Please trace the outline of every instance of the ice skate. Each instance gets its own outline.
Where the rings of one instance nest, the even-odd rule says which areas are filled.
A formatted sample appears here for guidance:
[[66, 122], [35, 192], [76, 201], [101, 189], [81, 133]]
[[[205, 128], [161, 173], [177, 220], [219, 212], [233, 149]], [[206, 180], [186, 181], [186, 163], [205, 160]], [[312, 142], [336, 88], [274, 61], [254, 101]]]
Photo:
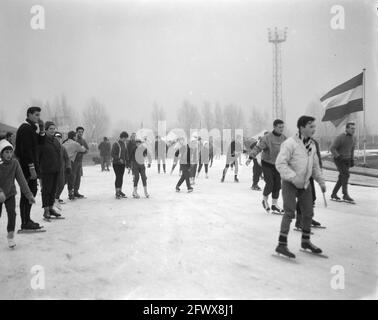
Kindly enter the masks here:
[[279, 244], [276, 248], [275, 250], [278, 255], [283, 255], [289, 258], [296, 258], [296, 256], [291, 252], [289, 250], [287, 246], [288, 245]]
[[134, 199], [139, 199], [140, 197], [140, 196], [137, 191], [137, 188], [134, 188], [134, 190], [132, 194], [132, 195]]
[[261, 191], [261, 188], [257, 185], [252, 185], [251, 189], [255, 191]]
[[144, 187], [144, 193], [146, 198], [149, 198], [150, 196], [147, 190], [147, 187]]
[[239, 180], [236, 174], [234, 177], [234, 182], [237, 183], [239, 182]]
[[348, 203], [355, 204], [355, 202], [348, 194], [344, 194], [346, 195], [343, 195], [343, 201]]
[[180, 189], [181, 188], [177, 187], [175, 188], [176, 192], [180, 192]]
[[124, 193], [120, 190], [119, 193], [120, 197], [123, 198], [127, 198], [126, 194]]
[[270, 207], [268, 201], [264, 199], [263, 201], [262, 199], [262, 205], [264, 209], [267, 213], [270, 213]]
[[331, 196], [331, 200], [334, 201], [340, 202], [341, 200], [341, 198], [336, 195], [338, 194], [332, 194]]
[[189, 188], [188, 190], [188, 194], [189, 193], [193, 192], [194, 189], [193, 188]]
[[272, 214], [276, 214], [283, 215], [284, 214], [284, 210], [280, 208], [277, 204], [272, 204], [271, 208], [271, 212]]
[[321, 254], [322, 252], [322, 250], [311, 243], [311, 241], [302, 241], [301, 246], [303, 250], [309, 250], [313, 253], [317, 254]]
[[7, 238], [8, 242], [8, 245], [10, 249], [14, 249], [16, 245], [14, 238], [14, 232], [12, 231], [13, 232], [8, 232]]

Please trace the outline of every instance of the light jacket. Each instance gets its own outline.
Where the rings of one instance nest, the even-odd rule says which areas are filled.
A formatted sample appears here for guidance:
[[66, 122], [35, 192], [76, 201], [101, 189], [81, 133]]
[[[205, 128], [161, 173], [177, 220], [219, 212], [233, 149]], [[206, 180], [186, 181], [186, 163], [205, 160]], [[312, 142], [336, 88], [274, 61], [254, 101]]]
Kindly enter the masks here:
[[81, 146], [79, 143], [74, 140], [70, 139], [69, 139], [63, 143], [63, 146], [66, 150], [69, 158], [72, 163], [75, 160], [77, 153], [85, 153], [86, 151], [85, 147]]
[[298, 133], [294, 136], [289, 138], [282, 143], [279, 154], [278, 154], [275, 165], [281, 176], [281, 179], [291, 182], [299, 189], [307, 189], [311, 175], [319, 184], [324, 186], [325, 184], [321, 169], [319, 165], [319, 160], [317, 155], [316, 148], [314, 141], [310, 138], [309, 147], [307, 150], [301, 138], [300, 140]]

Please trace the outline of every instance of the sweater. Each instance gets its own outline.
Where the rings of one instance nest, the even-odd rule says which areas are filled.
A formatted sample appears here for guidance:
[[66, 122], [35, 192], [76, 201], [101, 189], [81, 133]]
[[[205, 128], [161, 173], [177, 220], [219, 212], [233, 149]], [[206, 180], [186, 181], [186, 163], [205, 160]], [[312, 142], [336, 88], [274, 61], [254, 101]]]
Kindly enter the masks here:
[[86, 152], [86, 149], [74, 140], [70, 139], [67, 139], [63, 144], [63, 146], [66, 150], [70, 161], [73, 162], [74, 162], [75, 159], [78, 152], [79, 153]]
[[354, 156], [355, 140], [353, 136], [346, 133], [343, 133], [336, 137], [331, 146], [330, 150], [335, 159], [340, 157], [343, 160], [349, 160], [354, 158]]
[[113, 164], [123, 164], [129, 167], [130, 157], [129, 152], [129, 148], [130, 144], [129, 143], [127, 147], [123, 141], [119, 140], [119, 141], [114, 143], [112, 147], [111, 154], [113, 162]]
[[4, 192], [7, 199], [17, 194], [16, 187], [14, 182], [16, 179], [20, 187], [21, 191], [29, 200], [33, 198], [32, 193], [29, 188], [26, 180], [23, 174], [21, 167], [19, 163], [16, 159], [13, 159], [9, 161], [0, 161], [0, 191]]
[[259, 153], [262, 152], [261, 161], [274, 165], [276, 161], [277, 156], [280, 151], [281, 144], [286, 140], [286, 136], [282, 134], [278, 135], [272, 131], [265, 135], [260, 140], [250, 153], [249, 159], [256, 158]]
[[307, 189], [310, 177], [313, 177], [319, 184], [324, 186], [325, 184], [319, 164], [316, 148], [314, 141], [311, 138], [305, 145], [302, 139], [300, 139], [298, 134], [293, 137], [288, 138], [281, 146], [280, 151], [277, 157], [275, 165], [281, 176], [281, 179], [292, 183], [299, 189]]

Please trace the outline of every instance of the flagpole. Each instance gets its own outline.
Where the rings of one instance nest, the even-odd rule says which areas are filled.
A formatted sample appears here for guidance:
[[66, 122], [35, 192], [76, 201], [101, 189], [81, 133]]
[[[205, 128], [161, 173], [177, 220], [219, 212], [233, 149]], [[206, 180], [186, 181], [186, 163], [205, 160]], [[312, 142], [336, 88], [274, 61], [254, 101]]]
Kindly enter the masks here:
[[366, 164], [366, 114], [365, 95], [365, 74], [366, 68], [363, 68], [363, 133], [364, 137], [363, 144], [364, 149], [363, 156], [363, 161], [364, 167]]

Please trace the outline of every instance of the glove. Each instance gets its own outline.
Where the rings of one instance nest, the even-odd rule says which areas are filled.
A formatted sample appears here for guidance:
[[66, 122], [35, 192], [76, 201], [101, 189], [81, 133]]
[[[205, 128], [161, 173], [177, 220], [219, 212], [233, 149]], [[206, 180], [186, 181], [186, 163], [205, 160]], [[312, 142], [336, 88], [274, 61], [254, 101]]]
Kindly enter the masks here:
[[31, 180], [35, 180], [37, 179], [37, 175], [36, 171], [34, 167], [29, 167], [30, 177]]
[[3, 191], [1, 191], [0, 194], [0, 203], [4, 203], [6, 199], [6, 197]]
[[327, 185], [324, 184], [320, 185], [320, 186], [322, 193], [326, 193], [326, 186]]
[[34, 197], [31, 197], [29, 200], [28, 198], [29, 202], [30, 205], [35, 204], [36, 201], [35, 201]]
[[252, 159], [248, 159], [246, 162], [247, 167], [250, 163], [252, 161], [250, 160]]
[[40, 119], [38, 122], [39, 132], [42, 133], [45, 131], [44, 124], [43, 120]]
[[72, 169], [71, 171], [71, 167], [70, 169], [69, 167], [65, 169], [65, 173], [67, 176], [71, 175]]

